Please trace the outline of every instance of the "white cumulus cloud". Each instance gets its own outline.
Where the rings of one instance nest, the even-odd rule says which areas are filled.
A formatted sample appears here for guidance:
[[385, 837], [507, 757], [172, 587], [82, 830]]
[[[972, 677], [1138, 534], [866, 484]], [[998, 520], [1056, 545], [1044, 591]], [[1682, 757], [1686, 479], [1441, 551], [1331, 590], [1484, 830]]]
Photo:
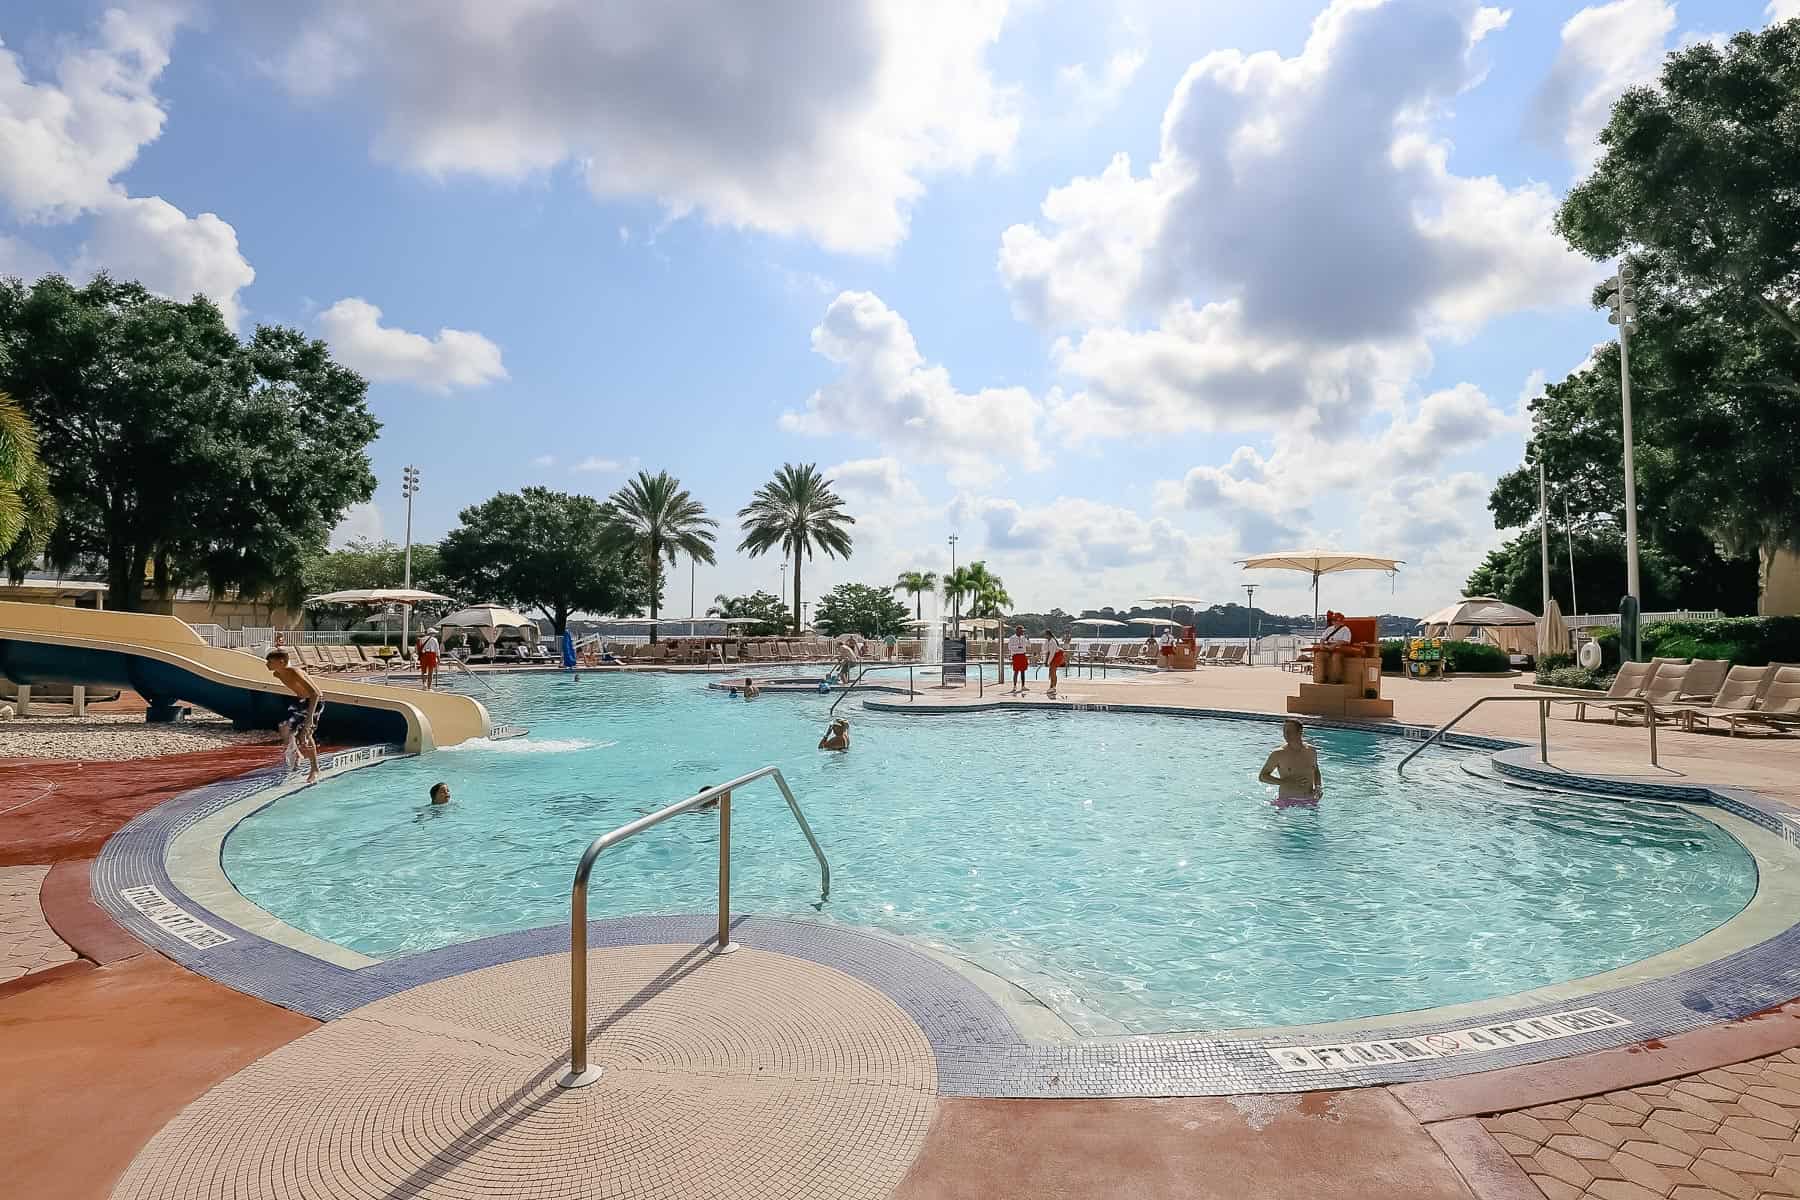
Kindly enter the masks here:
[[1072, 438], [1200, 428], [1267, 428], [1277, 420], [1348, 429], [1371, 411], [1395, 407], [1407, 384], [1430, 363], [1432, 339], [1467, 336], [1497, 315], [1528, 307], [1582, 303], [1591, 271], [1552, 231], [1556, 197], [1546, 186], [1456, 174], [1436, 126], [1458, 95], [1481, 81], [1480, 41], [1505, 23], [1505, 14], [1469, 0], [1336, 0], [1317, 18], [1299, 55], [1218, 50], [1188, 67], [1163, 116], [1159, 154], [1142, 175], [1120, 154], [1102, 173], [1050, 191], [1037, 224], [1013, 226], [1002, 235], [999, 268], [1019, 315], [1047, 327], [1076, 329], [1057, 344], [1053, 356], [1072, 384], [1052, 423]]
[[1581, 9], [1562, 26], [1559, 53], [1533, 102], [1533, 120], [1537, 133], [1547, 141], [1560, 142], [1577, 171], [1584, 174], [1601, 155], [1597, 137], [1609, 118], [1613, 102], [1627, 89], [1657, 77], [1669, 36], [1676, 26], [1676, 11], [1670, 0], [1617, 0]]
[[[90, 44], [64, 44], [48, 79], [30, 79], [20, 56], [0, 44], [0, 203], [19, 221], [64, 225], [87, 217], [91, 225], [73, 266], [81, 273], [107, 272], [136, 279], [157, 293], [183, 299], [200, 292], [212, 298], [234, 325], [242, 315], [237, 293], [253, 281], [255, 273], [239, 251], [234, 227], [211, 212], [192, 217], [160, 197], [131, 196], [117, 178], [134, 163], [141, 148], [160, 136], [167, 116], [153, 88], [170, 61], [171, 48], [183, 10], [179, 5], [148, 2], [104, 12]], [[28, 262], [42, 270], [44, 261], [35, 255]]]
[[910, 210], [933, 173], [966, 170], [1008, 154], [1018, 132], [1012, 94], [993, 80], [985, 57], [1006, 18], [1007, 0], [839, 0], [825, 4], [745, 4], [732, 0], [546, 0], [501, 4], [478, 0], [368, 5], [360, 0], [314, 0], [297, 6], [274, 72], [300, 95], [347, 93], [380, 114], [373, 147], [380, 158], [433, 173], [468, 172], [511, 180], [567, 164], [581, 171], [595, 195], [654, 196], [676, 215], [694, 212], [725, 225], [810, 237], [835, 250], [885, 252], [905, 238]]
[[1793, 19], [1800, 18], [1800, 0], [1769, 0], [1766, 11], [1768, 19], [1771, 24]]
[[876, 503], [890, 508], [911, 509], [923, 506], [924, 498], [916, 483], [908, 476], [899, 460], [886, 456], [845, 461], [826, 468], [822, 474], [832, 481], [834, 489], [847, 497]]
[[479, 387], [507, 377], [499, 345], [477, 332], [444, 328], [431, 337], [381, 324], [382, 310], [360, 297], [342, 298], [318, 315], [318, 322], [339, 361], [377, 382], [406, 382], [440, 394], [459, 388]]
[[812, 332], [813, 350], [840, 368], [835, 379], [813, 393], [803, 410], [783, 412], [779, 423], [785, 431], [810, 435], [845, 434], [875, 438], [883, 447], [909, 457], [943, 464], [954, 481], [969, 482], [990, 478], [1010, 463], [1030, 469], [1042, 465], [1042, 453], [1035, 430], [1043, 405], [1024, 387], [988, 388], [971, 394], [957, 390], [946, 368], [925, 361], [905, 319], [872, 293], [844, 291], [830, 303], [820, 324]]

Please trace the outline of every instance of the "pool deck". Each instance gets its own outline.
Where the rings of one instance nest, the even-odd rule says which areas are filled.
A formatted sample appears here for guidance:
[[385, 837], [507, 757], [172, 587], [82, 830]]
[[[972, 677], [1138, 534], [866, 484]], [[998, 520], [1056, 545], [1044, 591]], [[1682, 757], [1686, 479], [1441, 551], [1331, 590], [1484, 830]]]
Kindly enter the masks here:
[[[127, 933], [91, 899], [90, 861], [101, 843], [129, 820], [192, 788], [238, 776], [256, 759], [227, 750], [138, 763], [0, 763], [0, 863], [30, 871], [39, 895], [0, 902], [0, 943], [21, 944], [28, 969], [0, 990], [0, 1174], [19, 1195], [82, 1197], [499, 1195], [993, 1197], [1468, 1197], [1531, 1200], [1800, 1196], [1800, 1006], [1550, 1061], [1414, 1083], [1288, 1094], [1128, 1099], [1000, 1099], [944, 1093], [958, 1062], [932, 1016], [805, 947], [753, 948], [719, 959], [685, 941], [597, 946], [590, 959], [594, 1058], [609, 1068], [599, 1084], [572, 1092], [554, 1088], [567, 1022], [555, 999], [568, 962], [550, 947], [391, 991], [324, 1023], [192, 974]], [[1660, 768], [1650, 768], [1643, 728], [1557, 718], [1549, 730], [1553, 766], [1649, 784], [1740, 788], [1800, 806], [1800, 741], [1662, 731]], [[1276, 713], [1298, 677], [1265, 668], [1209, 668], [1199, 672], [1065, 683], [1064, 702]], [[1400, 723], [1438, 724], [1482, 694], [1516, 694], [1510, 680], [1387, 681]], [[1459, 729], [1536, 744], [1536, 707], [1490, 704]], [[930, 690], [907, 706], [975, 703], [972, 686], [964, 697]], [[1022, 704], [1044, 705], [1041, 678]]]

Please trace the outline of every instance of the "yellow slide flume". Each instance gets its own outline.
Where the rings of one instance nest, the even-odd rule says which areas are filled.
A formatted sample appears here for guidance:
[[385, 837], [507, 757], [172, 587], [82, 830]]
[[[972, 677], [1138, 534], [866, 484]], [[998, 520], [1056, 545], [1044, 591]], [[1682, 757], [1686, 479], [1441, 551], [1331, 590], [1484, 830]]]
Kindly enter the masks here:
[[[157, 708], [184, 702], [208, 708], [246, 728], [274, 728], [293, 699], [255, 654], [209, 646], [192, 628], [174, 617], [0, 601], [0, 673], [18, 684], [53, 683], [130, 687]], [[325, 698], [320, 727], [320, 737], [338, 741], [399, 742], [415, 753], [489, 735], [493, 727], [486, 707], [470, 697], [314, 676]]]

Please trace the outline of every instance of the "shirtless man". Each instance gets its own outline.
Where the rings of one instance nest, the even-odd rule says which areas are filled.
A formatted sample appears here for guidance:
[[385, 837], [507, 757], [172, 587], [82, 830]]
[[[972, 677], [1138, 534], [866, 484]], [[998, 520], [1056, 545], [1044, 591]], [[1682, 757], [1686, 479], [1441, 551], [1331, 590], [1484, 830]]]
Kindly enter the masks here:
[[323, 697], [317, 686], [299, 669], [290, 665], [287, 653], [282, 649], [272, 649], [266, 656], [266, 664], [274, 676], [299, 699], [300, 704], [290, 709], [289, 717], [293, 722], [295, 744], [311, 765], [307, 783], [315, 782], [319, 771], [315, 732]]
[[849, 723], [844, 717], [832, 720], [827, 732], [817, 747], [822, 750], [839, 751], [846, 751], [850, 748]]
[[1296, 720], [1290, 719], [1284, 722], [1284, 745], [1269, 756], [1259, 774], [1259, 783], [1278, 785], [1278, 794], [1274, 803], [1276, 807], [1316, 804], [1322, 796], [1323, 783], [1315, 749], [1302, 741], [1302, 724]]

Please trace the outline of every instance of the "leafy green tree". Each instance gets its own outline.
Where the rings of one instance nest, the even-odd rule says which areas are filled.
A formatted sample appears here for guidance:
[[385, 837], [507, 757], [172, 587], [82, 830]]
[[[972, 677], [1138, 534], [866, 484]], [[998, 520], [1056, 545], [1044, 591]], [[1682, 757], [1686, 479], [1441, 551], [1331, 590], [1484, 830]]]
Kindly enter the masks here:
[[915, 599], [915, 618], [922, 621], [922, 594], [934, 591], [937, 586], [938, 578], [934, 572], [924, 571], [906, 571], [899, 574], [892, 590], [906, 592]]
[[[1758, 581], [1755, 563], [1749, 560], [1708, 561], [1699, 547], [1690, 548], [1690, 557], [1670, 553], [1661, 543], [1640, 539], [1640, 600], [1647, 611], [1686, 609], [1741, 612], [1754, 610]], [[1525, 530], [1489, 554], [1465, 584], [1467, 595], [1490, 595], [1536, 613], [1542, 605], [1539, 532], [1534, 528]], [[1611, 611], [1626, 585], [1625, 554], [1622, 533], [1609, 525], [1575, 533], [1575, 586], [1573, 596], [1588, 611]], [[1551, 592], [1564, 614], [1572, 613], [1567, 532], [1553, 520], [1550, 550]]]
[[1702, 41], [1667, 56], [1657, 85], [1633, 87], [1617, 100], [1599, 140], [1605, 152], [1589, 177], [1572, 189], [1561, 206], [1556, 224], [1574, 247], [1600, 260], [1627, 253], [1684, 296], [1687, 305], [1712, 307], [1743, 325], [1765, 319], [1800, 343], [1800, 207], [1793, 198], [1800, 193], [1800, 20], [1735, 35], [1722, 47]]
[[[391, 540], [374, 541], [361, 537], [336, 550], [320, 551], [308, 558], [303, 571], [301, 593], [306, 597], [348, 590], [402, 587], [405, 580], [405, 547]], [[412, 584], [415, 588], [443, 593], [455, 589], [443, 569], [438, 547], [433, 543], [415, 542], [412, 547]], [[317, 627], [354, 625], [369, 615], [367, 607], [313, 606], [307, 612]], [[417, 628], [421, 622], [415, 618], [413, 625]]]
[[952, 606], [953, 612], [960, 614], [961, 602], [972, 598], [978, 590], [969, 566], [962, 566], [945, 573], [940, 582], [941, 593], [945, 602]]
[[80, 288], [55, 275], [34, 282], [0, 279], [0, 388], [18, 398], [37, 428], [52, 493], [62, 512], [47, 552], [58, 565], [104, 563], [111, 607], [137, 611], [144, 606], [147, 571], [159, 598], [181, 584], [205, 582], [216, 591], [254, 598], [295, 590], [307, 557], [323, 545], [349, 505], [369, 499], [375, 486], [365, 449], [380, 427], [366, 406], [363, 378], [332, 361], [327, 345], [291, 329], [265, 326], [241, 341], [204, 296], [183, 303], [156, 297], [141, 286], [100, 276]]
[[969, 565], [968, 576], [972, 599], [971, 615], [979, 617], [996, 618], [1003, 616], [1013, 603], [1000, 577], [989, 572], [984, 561], [978, 560]]
[[[654, 475], [643, 471], [615, 493], [607, 503], [603, 534], [613, 546], [629, 548], [640, 555], [646, 566], [649, 583], [650, 617], [656, 619], [662, 590], [661, 564], [676, 565], [678, 552], [711, 565], [714, 561], [715, 521], [705, 515], [705, 509], [680, 486], [680, 481], [664, 471]], [[657, 627], [651, 625], [650, 642], [657, 641]]]
[[[1606, 151], [1591, 175], [1571, 191], [1558, 212], [1558, 227], [1576, 248], [1596, 258], [1627, 257], [1639, 271], [1640, 327], [1632, 336], [1634, 423], [1649, 480], [1640, 480], [1641, 497], [1663, 482], [1675, 514], [1735, 558], [1800, 546], [1800, 321], [1800, 117], [1800, 21], [1736, 35], [1723, 47], [1701, 42], [1668, 56], [1657, 85], [1633, 88], [1617, 101], [1600, 140]], [[1608, 350], [1597, 372], [1617, 374], [1617, 349]]]
[[644, 560], [606, 536], [607, 510], [592, 497], [528, 487], [517, 493], [503, 493], [459, 513], [460, 524], [437, 545], [444, 578], [454, 590], [476, 602], [489, 601], [539, 609], [561, 635], [571, 614], [579, 612], [602, 616], [634, 616], [651, 600]]
[[759, 590], [751, 594], [733, 597], [722, 594], [716, 595], [714, 604], [708, 611], [709, 616], [752, 619], [757, 623], [739, 627], [747, 636], [765, 636], [774, 634], [784, 627], [786, 620], [785, 600], [764, 590]]
[[797, 634], [802, 626], [802, 556], [812, 558], [815, 547], [834, 557], [849, 558], [853, 543], [847, 527], [856, 520], [843, 510], [843, 502], [813, 464], [784, 464], [771, 480], [754, 493], [750, 504], [738, 512], [744, 537], [738, 548], [754, 557], [779, 546], [793, 565], [794, 589], [793, 628]]
[[49, 476], [40, 459], [38, 434], [21, 405], [0, 391], [0, 563], [15, 583], [45, 550], [56, 522], [57, 508], [50, 491]]
[[814, 627], [830, 636], [855, 633], [868, 637], [884, 637], [904, 632], [907, 621], [904, 605], [893, 594], [893, 589], [845, 582], [833, 588], [818, 601], [814, 614]]

